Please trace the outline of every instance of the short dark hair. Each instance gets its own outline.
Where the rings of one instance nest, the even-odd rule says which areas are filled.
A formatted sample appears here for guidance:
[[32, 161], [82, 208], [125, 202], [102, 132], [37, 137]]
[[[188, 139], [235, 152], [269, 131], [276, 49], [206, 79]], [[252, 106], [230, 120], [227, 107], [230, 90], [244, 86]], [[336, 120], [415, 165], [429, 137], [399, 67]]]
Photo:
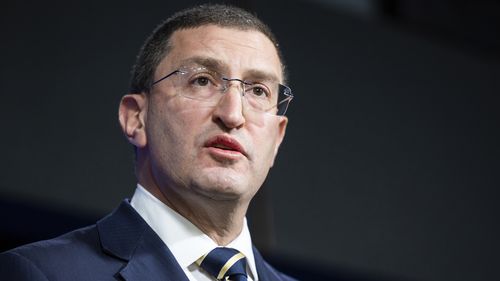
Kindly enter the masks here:
[[159, 25], [146, 40], [141, 49], [132, 70], [132, 75], [130, 83], [130, 93], [148, 92], [149, 88], [153, 81], [154, 72], [161, 61], [167, 54], [170, 48], [169, 41], [172, 34], [179, 29], [189, 29], [211, 24], [223, 27], [229, 27], [244, 30], [255, 30], [265, 34], [275, 46], [282, 65], [282, 70], [284, 79], [286, 78], [285, 65], [282, 54], [275, 36], [271, 31], [269, 27], [254, 15], [240, 8], [232, 6], [217, 4], [205, 4], [183, 10], [176, 13]]

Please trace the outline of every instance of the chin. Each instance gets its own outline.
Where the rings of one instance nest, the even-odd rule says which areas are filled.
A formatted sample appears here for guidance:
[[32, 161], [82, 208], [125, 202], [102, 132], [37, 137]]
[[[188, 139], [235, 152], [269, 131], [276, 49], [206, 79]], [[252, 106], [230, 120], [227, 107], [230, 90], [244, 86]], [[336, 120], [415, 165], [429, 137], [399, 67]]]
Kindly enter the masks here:
[[192, 186], [195, 191], [203, 195], [212, 199], [219, 200], [237, 200], [243, 198], [247, 194], [249, 190], [244, 181], [240, 178], [229, 175], [209, 174], [205, 176], [198, 175], [202, 177], [194, 181], [194, 184]]

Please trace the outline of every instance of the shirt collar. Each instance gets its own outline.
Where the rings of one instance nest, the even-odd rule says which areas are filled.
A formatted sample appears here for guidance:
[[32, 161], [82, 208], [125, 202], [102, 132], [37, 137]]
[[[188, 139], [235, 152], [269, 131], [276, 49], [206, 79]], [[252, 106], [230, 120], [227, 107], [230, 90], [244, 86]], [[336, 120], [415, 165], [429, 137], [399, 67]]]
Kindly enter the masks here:
[[[131, 200], [131, 205], [157, 234], [160, 238], [168, 247], [181, 266], [186, 269], [199, 258], [213, 249], [218, 246], [213, 240], [188, 220], [173, 210], [153, 195], [142, 186], [139, 183]], [[245, 217], [242, 232], [230, 243], [226, 246], [236, 249], [245, 255], [250, 271], [256, 281], [257, 274], [250, 233], [247, 224]]]

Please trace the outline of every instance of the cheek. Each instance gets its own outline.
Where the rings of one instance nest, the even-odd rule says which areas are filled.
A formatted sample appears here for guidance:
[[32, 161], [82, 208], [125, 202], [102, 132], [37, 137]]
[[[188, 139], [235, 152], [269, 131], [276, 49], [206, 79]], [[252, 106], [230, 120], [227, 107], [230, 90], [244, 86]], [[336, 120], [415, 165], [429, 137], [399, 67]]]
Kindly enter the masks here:
[[152, 158], [162, 159], [162, 161], [168, 160], [169, 156], [167, 155], [171, 154], [171, 151], [177, 149], [176, 147], [180, 142], [179, 138], [182, 138], [182, 120], [178, 119], [176, 114], [172, 114], [172, 112], [164, 103], [161, 107], [162, 101], [158, 101], [150, 106], [146, 126], [148, 141], [152, 154]]
[[154, 136], [155, 139], [153, 144], [156, 149], [168, 154], [177, 159], [184, 158], [191, 154], [195, 153], [194, 147], [199, 146], [203, 135], [203, 127], [209, 117], [209, 113], [207, 109], [194, 106], [186, 103], [184, 99], [172, 98], [161, 107], [156, 107], [152, 110], [150, 119], [152, 125], [149, 129], [151, 130], [150, 134]]
[[265, 118], [261, 119], [259, 123], [254, 123], [250, 130], [254, 140], [254, 148], [259, 155], [259, 159], [270, 166], [274, 158], [274, 152], [278, 141], [279, 133], [279, 123], [275, 120], [274, 116], [270, 116], [273, 118]]
[[165, 182], [181, 182], [184, 175], [189, 168], [189, 164], [193, 158], [194, 149], [192, 145], [193, 139], [189, 133], [193, 131], [186, 127], [186, 123], [183, 119], [179, 119], [177, 115], [173, 116], [170, 114], [162, 114], [160, 118], [156, 118], [149, 128], [151, 137], [150, 144], [151, 160], [156, 179]]

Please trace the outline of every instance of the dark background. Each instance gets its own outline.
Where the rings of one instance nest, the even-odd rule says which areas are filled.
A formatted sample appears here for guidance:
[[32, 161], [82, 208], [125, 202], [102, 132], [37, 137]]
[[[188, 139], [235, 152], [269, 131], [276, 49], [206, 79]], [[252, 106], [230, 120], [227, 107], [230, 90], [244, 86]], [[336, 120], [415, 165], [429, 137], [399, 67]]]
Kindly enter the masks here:
[[[305, 280], [497, 280], [500, 248], [499, 206], [500, 166], [499, 132], [500, 54], [500, 5], [498, 1], [473, 1], [343, 0], [265, 2], [261, 0], [228, 2], [253, 10], [273, 28], [281, 43], [291, 75], [291, 86], [296, 97], [289, 108], [289, 127], [276, 164], [251, 210], [250, 219], [255, 241], [278, 266]], [[1, 144], [2, 152], [0, 187], [0, 251], [28, 242], [53, 237], [70, 229], [91, 223], [114, 208], [124, 197], [130, 197], [135, 187], [132, 149], [121, 135], [117, 120], [119, 98], [126, 92], [131, 65], [144, 39], [161, 20], [196, 1], [13, 1], [2, 4], [0, 23]]]

